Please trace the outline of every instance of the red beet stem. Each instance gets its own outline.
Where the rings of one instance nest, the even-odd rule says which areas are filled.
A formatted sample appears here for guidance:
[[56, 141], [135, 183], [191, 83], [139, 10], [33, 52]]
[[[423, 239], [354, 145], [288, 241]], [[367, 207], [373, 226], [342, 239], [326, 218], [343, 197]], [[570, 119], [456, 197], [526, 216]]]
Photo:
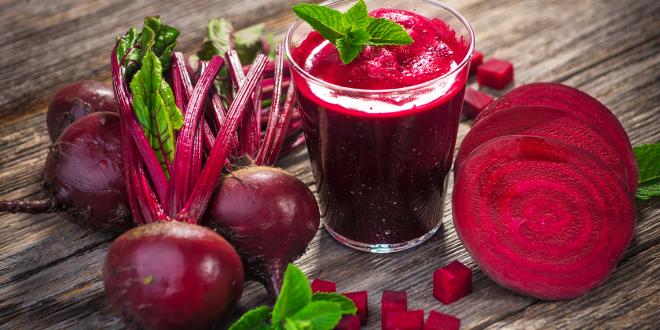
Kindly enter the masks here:
[[[245, 80], [245, 83], [239, 88], [234, 100], [231, 104], [228, 115], [224, 124], [220, 129], [218, 136], [205, 164], [200, 177], [195, 184], [192, 193], [178, 217], [185, 219], [187, 221], [197, 223], [204, 213], [209, 200], [217, 182], [229, 150], [229, 142], [245, 112], [251, 97], [259, 83], [266, 63], [267, 57], [260, 53], [255, 60], [252, 67]], [[198, 85], [204, 82], [204, 79], [208, 72], [213, 72], [213, 77], [217, 71], [212, 70], [209, 63], [209, 68], [202, 76]]]
[[274, 164], [278, 157], [282, 148], [282, 146], [286, 137], [289, 126], [290, 118], [293, 111], [296, 91], [292, 82], [287, 91], [287, 95], [286, 99], [284, 103], [284, 108], [280, 116], [275, 129], [275, 135], [272, 147], [265, 161], [268, 164]]
[[174, 162], [174, 170], [172, 174], [173, 188], [170, 193], [170, 214], [178, 213], [185, 204], [186, 199], [188, 199], [191, 188], [195, 183], [191, 181], [193, 177], [192, 170], [194, 164], [193, 159], [195, 156], [195, 138], [204, 106], [204, 102], [216, 74], [225, 61], [220, 57], [214, 56], [209, 63], [207, 69], [201, 74], [189, 100], [184, 118], [183, 126], [176, 142]]
[[[240, 133], [241, 137], [240, 142], [242, 143], [241, 152], [254, 157], [259, 148], [260, 140], [260, 135], [261, 117], [260, 115], [261, 93], [256, 93], [250, 97], [252, 97], [252, 104], [248, 106], [248, 110], [249, 114], [244, 117], [240, 129]], [[245, 77], [238, 54], [233, 50], [226, 53], [228, 64], [229, 72], [236, 89], [240, 88], [244, 83]], [[258, 83], [260, 87], [262, 74]]]
[[274, 139], [276, 135], [276, 130], [280, 115], [282, 86], [284, 58], [283, 44], [280, 44], [276, 49], [276, 59], [274, 79], [273, 100], [271, 107], [270, 114], [263, 142], [255, 160], [256, 165], [272, 165], [265, 162], [270, 153], [274, 143]]
[[57, 211], [58, 207], [56, 200], [53, 198], [47, 198], [49, 199], [35, 200], [24, 200], [4, 201], [0, 200], [0, 212], [21, 213], [30, 213], [34, 214], [39, 213], [48, 213]]
[[166, 176], [154, 151], [147, 139], [145, 134], [135, 115], [132, 110], [132, 106], [122, 68], [119, 64], [116, 54], [117, 43], [111, 54], [111, 58], [113, 81], [113, 86], [119, 110], [119, 114], [122, 122], [126, 128], [123, 132], [130, 134], [142, 159], [144, 162], [159, 199], [166, 200], [168, 185]]

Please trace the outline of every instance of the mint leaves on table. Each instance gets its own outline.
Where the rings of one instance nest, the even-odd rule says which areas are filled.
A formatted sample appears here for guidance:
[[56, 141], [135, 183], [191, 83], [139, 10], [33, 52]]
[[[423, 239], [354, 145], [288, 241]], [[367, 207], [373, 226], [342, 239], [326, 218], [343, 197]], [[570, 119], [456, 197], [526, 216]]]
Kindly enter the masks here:
[[263, 306], [250, 310], [231, 326], [229, 330], [245, 330], [249, 329], [268, 330], [274, 329], [295, 330], [331, 330], [338, 324], [343, 315], [355, 315], [357, 309], [351, 300], [340, 294], [334, 293], [312, 293], [310, 284], [304, 273], [293, 264], [289, 264], [286, 270], [281, 291], [273, 308]]
[[641, 145], [633, 148], [637, 160], [639, 172], [639, 183], [636, 195], [637, 200], [648, 200], [652, 198], [660, 196], [660, 143], [652, 144]]
[[402, 26], [392, 21], [382, 18], [373, 18], [368, 15], [367, 8], [363, 0], [360, 0], [344, 13], [331, 8], [314, 4], [303, 3], [292, 6], [294, 13], [309, 24], [326, 39], [336, 46], [343, 64], [351, 63], [359, 54], [365, 46], [405, 45], [410, 44], [414, 41]]

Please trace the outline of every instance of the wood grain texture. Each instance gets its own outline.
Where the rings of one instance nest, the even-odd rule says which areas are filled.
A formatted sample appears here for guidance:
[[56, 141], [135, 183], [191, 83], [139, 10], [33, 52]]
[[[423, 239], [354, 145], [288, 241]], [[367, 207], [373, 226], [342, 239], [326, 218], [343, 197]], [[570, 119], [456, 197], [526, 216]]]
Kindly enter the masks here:
[[[391, 255], [375, 255], [353, 251], [337, 243], [322, 228], [298, 263], [311, 278], [320, 277], [337, 282], [340, 291], [369, 290], [369, 329], [380, 328], [380, 292], [385, 289], [407, 290], [411, 308], [433, 309], [459, 316], [465, 329], [502, 328], [530, 329], [565, 328], [615, 328], [652, 329], [660, 323], [659, 281], [660, 201], [638, 204], [638, 223], [633, 243], [608, 282], [582, 298], [564, 302], [544, 302], [512, 293], [491, 282], [474, 264], [453, 231], [448, 198], [443, 221], [443, 231], [418, 248]], [[64, 83], [85, 78], [109, 80], [108, 56], [114, 36], [139, 23], [144, 15], [159, 14], [183, 30], [179, 49], [191, 54], [202, 39], [205, 22], [210, 17], [229, 17], [238, 27], [265, 20], [271, 30], [282, 33], [291, 22], [290, 1], [144, 1], [58, 0], [46, 2], [0, 0], [0, 117], [0, 199], [38, 197], [48, 142], [44, 116], [48, 98]], [[448, 2], [465, 15], [475, 29], [477, 48], [487, 55], [508, 59], [516, 65], [516, 85], [537, 81], [556, 81], [580, 88], [604, 103], [619, 117], [634, 145], [660, 141], [660, 2], [652, 0], [569, 1], [565, 0], [457, 0]], [[4, 215], [0, 213], [0, 329], [80, 328], [111, 329], [124, 327], [110, 309], [102, 290], [101, 261], [113, 237], [89, 233], [70, 223], [61, 215]], [[474, 270], [474, 294], [446, 307], [432, 297], [431, 271], [453, 260], [461, 260]], [[301, 150], [281, 162], [315, 191], [306, 152]], [[253, 283], [248, 285], [234, 317], [256, 305], [267, 303], [264, 289]], [[466, 134], [471, 124], [465, 121], [459, 128], [459, 141]]]

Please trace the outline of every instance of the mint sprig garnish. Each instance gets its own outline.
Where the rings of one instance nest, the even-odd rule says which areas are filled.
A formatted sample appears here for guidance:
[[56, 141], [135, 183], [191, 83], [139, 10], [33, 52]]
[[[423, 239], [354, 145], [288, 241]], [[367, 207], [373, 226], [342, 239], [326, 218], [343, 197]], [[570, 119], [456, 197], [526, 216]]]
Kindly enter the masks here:
[[309, 24], [314, 29], [337, 48], [341, 59], [344, 64], [349, 64], [358, 56], [365, 46], [405, 45], [410, 44], [414, 41], [404, 28], [396, 22], [383, 18], [374, 18], [369, 16], [366, 5], [363, 0], [360, 0], [344, 13], [334, 9], [314, 4], [303, 3], [292, 6], [294, 13]]
[[245, 330], [249, 329], [268, 330], [274, 329], [295, 330], [331, 330], [338, 324], [343, 315], [355, 315], [357, 310], [353, 302], [341, 294], [333, 293], [312, 293], [310, 284], [304, 273], [293, 264], [289, 264], [286, 270], [281, 291], [273, 308], [265, 306], [258, 307], [247, 312], [228, 329], [231, 330]]
[[637, 200], [648, 200], [652, 198], [660, 196], [660, 143], [652, 144], [641, 145], [633, 148], [638, 165], [639, 173], [639, 183], [636, 195]]

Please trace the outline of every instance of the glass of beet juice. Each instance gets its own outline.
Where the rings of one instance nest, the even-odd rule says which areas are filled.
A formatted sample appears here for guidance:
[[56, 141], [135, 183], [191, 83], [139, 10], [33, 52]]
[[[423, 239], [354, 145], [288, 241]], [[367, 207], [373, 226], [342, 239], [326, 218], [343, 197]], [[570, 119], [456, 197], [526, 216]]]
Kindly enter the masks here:
[[[415, 42], [405, 46], [367, 46], [352, 63], [342, 64], [336, 48], [304, 22], [298, 20], [290, 29], [286, 38], [286, 49], [303, 121], [303, 127], [326, 229], [338, 241], [355, 249], [381, 253], [399, 251], [418, 245], [434, 234], [441, 225], [447, 179], [450, 170], [473, 46], [473, 33], [467, 21], [454, 10], [439, 2], [417, 0], [403, 1], [367, 1], [371, 16], [389, 19], [403, 25]], [[355, 1], [328, 1], [325, 5], [345, 12]]]

